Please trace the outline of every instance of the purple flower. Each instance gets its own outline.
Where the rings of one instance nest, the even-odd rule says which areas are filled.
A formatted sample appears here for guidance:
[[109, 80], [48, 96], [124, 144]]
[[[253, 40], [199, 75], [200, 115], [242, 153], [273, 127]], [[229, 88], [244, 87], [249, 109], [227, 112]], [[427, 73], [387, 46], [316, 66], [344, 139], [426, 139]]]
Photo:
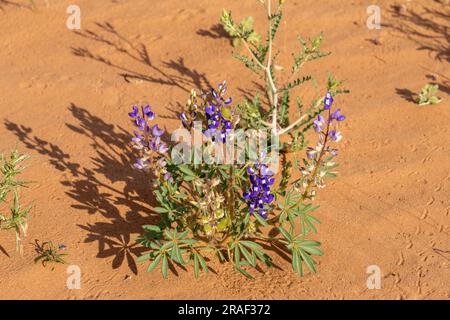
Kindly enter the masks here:
[[309, 158], [310, 160], [315, 158], [317, 153], [317, 150], [316, 149], [311, 147], [307, 147], [307, 151], [306, 152], [308, 160]]
[[166, 143], [162, 142], [161, 143], [158, 148], [158, 152], [162, 154], [167, 152], [169, 148], [168, 147]]
[[167, 182], [173, 183], [174, 181], [171, 173], [170, 172], [166, 172], [163, 177], [164, 177], [164, 180], [169, 181]]
[[326, 110], [330, 109], [330, 106], [331, 108], [333, 102], [333, 98], [330, 92], [327, 92], [327, 93], [324, 99], [324, 109]]
[[142, 142], [143, 138], [143, 137], [140, 133], [135, 131], [134, 133], [135, 137], [132, 138], [132, 141], [138, 143]]
[[223, 100], [224, 104], [227, 105], [231, 103], [232, 102], [232, 98], [231, 97], [226, 100]]
[[136, 118], [138, 116], [139, 110], [137, 106], [133, 106], [133, 108], [132, 112], [129, 112], [128, 115], [132, 118]]
[[211, 105], [205, 107], [205, 112], [206, 114], [211, 116], [212, 115], [216, 112], [216, 108], [213, 104], [209, 104]]
[[262, 164], [260, 170], [260, 174], [263, 176], [271, 176], [273, 175], [272, 171], [270, 171], [266, 165]]
[[147, 121], [144, 120], [146, 119], [139, 117], [141, 116], [137, 116], [135, 119], [136, 126], [142, 131], [144, 131], [147, 126]]
[[139, 158], [140, 159], [137, 159], [134, 165], [135, 168], [141, 170], [143, 170], [148, 169], [149, 165], [149, 162]]
[[324, 125], [325, 121], [325, 119], [320, 115], [318, 115], [318, 118], [313, 122], [313, 126], [316, 132], [319, 133], [322, 131], [322, 126]]
[[331, 130], [329, 133], [329, 137], [334, 141], [339, 142], [337, 141], [341, 140], [342, 136], [340, 132], [336, 130]]
[[196, 120], [197, 116], [197, 112], [193, 112], [192, 114], [188, 116], [185, 112], [183, 112], [180, 114], [180, 118], [184, 127], [187, 129], [191, 129], [193, 126], [193, 122]]
[[187, 123], [188, 120], [186, 115], [183, 111], [180, 115], [180, 119], [184, 122], [186, 121]]
[[151, 111], [151, 109], [150, 105], [146, 105], [143, 110], [143, 112], [147, 117], [149, 120], [153, 120], [155, 118], [155, 114]]
[[343, 121], [347, 118], [339, 112], [341, 112], [341, 109], [337, 109], [335, 112], [331, 113], [331, 119], [339, 121]]
[[152, 129], [152, 135], [155, 137], [159, 137], [163, 135], [165, 131], [164, 129], [159, 129], [158, 125], [156, 124], [155, 124]]

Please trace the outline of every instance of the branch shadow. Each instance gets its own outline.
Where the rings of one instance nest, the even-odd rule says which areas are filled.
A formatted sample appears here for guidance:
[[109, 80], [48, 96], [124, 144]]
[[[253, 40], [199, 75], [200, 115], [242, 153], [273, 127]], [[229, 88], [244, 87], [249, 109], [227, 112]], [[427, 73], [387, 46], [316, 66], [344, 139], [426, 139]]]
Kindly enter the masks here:
[[29, 8], [29, 6], [24, 5], [24, 4], [8, 0], [0, 0], [0, 11], [5, 12], [6, 10], [5, 8], [9, 6], [9, 7], [24, 8]]
[[[162, 67], [155, 64], [151, 58], [146, 45], [141, 42], [134, 42], [121, 33], [109, 22], [96, 22], [94, 28], [81, 31], [75, 31], [75, 34], [83, 38], [91, 40], [99, 45], [94, 50], [98, 50], [102, 47], [108, 47], [112, 49], [121, 56], [121, 61], [126, 58], [125, 63], [119, 63], [102, 55], [96, 54], [93, 50], [86, 47], [71, 47], [72, 54], [79, 57], [90, 59], [109, 66], [118, 70], [120, 75], [125, 81], [129, 83], [133, 80], [139, 80], [158, 84], [168, 86], [176, 87], [188, 93], [193, 86], [198, 89], [208, 89], [212, 86], [205, 74], [194, 69], [189, 68], [185, 63], [184, 59], [181, 57], [164, 62]], [[133, 63], [138, 63], [148, 70], [148, 73], [139, 72], [128, 65]]]
[[1, 252], [9, 258], [10, 256], [6, 250], [5, 250], [3, 246], [0, 245], [0, 252]]
[[204, 37], [208, 37], [214, 39], [228, 39], [231, 45], [232, 39], [224, 28], [222, 24], [218, 23], [213, 25], [208, 29], [199, 29], [196, 33], [201, 36]]
[[445, 4], [441, 3], [443, 11], [422, 6], [421, 10], [413, 11], [397, 5], [391, 5], [389, 12], [393, 21], [382, 25], [396, 30], [405, 35], [419, 46], [417, 50], [425, 50], [430, 52], [437, 60], [450, 62], [450, 26], [447, 24], [450, 19], [450, 14], [445, 13]]
[[396, 88], [396, 94], [398, 95], [405, 100], [409, 102], [414, 102], [414, 98], [416, 95], [415, 93], [410, 90], [405, 88], [401, 89], [400, 88]]
[[[16, 135], [25, 146], [47, 157], [50, 164], [57, 170], [68, 174], [69, 178], [65, 177], [60, 183], [66, 188], [65, 193], [76, 202], [71, 207], [92, 214], [100, 215], [107, 221], [84, 225], [77, 225], [88, 233], [84, 243], [98, 242], [98, 258], [112, 258], [112, 265], [114, 269], [118, 268], [126, 261], [130, 270], [137, 275], [137, 266], [132, 256], [138, 257], [144, 250], [131, 240], [137, 235], [142, 234], [142, 224], [153, 224], [158, 221], [158, 217], [150, 208], [156, 205], [152, 194], [147, 186], [148, 178], [141, 172], [133, 169], [131, 165], [134, 161], [133, 153], [129, 143], [130, 134], [122, 128], [107, 123], [84, 108], [71, 103], [69, 109], [77, 124], [66, 123], [67, 128], [78, 134], [89, 138], [91, 147], [95, 151], [95, 155], [90, 158], [91, 167], [84, 167], [79, 163], [73, 161], [71, 155], [65, 152], [60, 147], [33, 134], [32, 128], [5, 120], [5, 127]], [[117, 206], [125, 207], [127, 212], [121, 213]]]

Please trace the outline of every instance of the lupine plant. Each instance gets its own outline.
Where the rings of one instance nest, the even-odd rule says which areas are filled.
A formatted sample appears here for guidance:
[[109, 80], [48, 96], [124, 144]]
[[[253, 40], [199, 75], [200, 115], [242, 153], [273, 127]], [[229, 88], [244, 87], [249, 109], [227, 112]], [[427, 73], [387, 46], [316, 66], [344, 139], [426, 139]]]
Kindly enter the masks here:
[[[334, 160], [338, 153], [335, 145], [343, 138], [338, 126], [346, 119], [339, 108], [335, 108], [336, 96], [347, 91], [339, 88], [342, 82], [329, 76], [326, 88], [317, 92], [309, 108], [304, 109], [302, 99], [296, 98], [296, 119], [290, 122], [293, 90], [314, 79], [311, 75], [300, 75], [304, 64], [328, 55], [320, 50], [323, 34], [308, 42], [299, 38], [300, 51], [293, 54], [293, 65], [284, 82], [275, 77], [274, 69], [278, 53], [274, 48], [275, 37], [283, 15], [284, 0], [272, 4], [270, 0], [258, 0], [267, 12], [268, 26], [265, 40], [253, 29], [253, 20], [250, 16], [239, 23], [234, 22], [231, 11], [224, 11], [220, 20], [236, 46], [248, 53], [233, 53], [235, 57], [262, 79], [266, 95], [256, 92], [253, 98], [234, 103], [227, 95], [226, 81], [206, 92], [192, 90], [185, 109], [180, 115], [181, 127], [194, 135], [199, 132], [202, 137], [201, 146], [189, 144], [189, 160], [179, 164], [173, 156], [179, 154], [179, 146], [164, 140], [165, 133], [155, 122], [155, 115], [149, 105], [135, 106], [129, 114], [136, 128], [132, 142], [140, 154], [134, 166], [147, 172], [154, 188], [154, 194], [158, 204], [154, 209], [160, 218], [158, 223], [144, 226], [144, 233], [137, 241], [149, 250], [137, 259], [141, 262], [149, 261], [148, 272], [159, 266], [165, 279], [171, 265], [192, 266], [194, 274], [197, 278], [201, 271], [207, 272], [212, 259], [217, 258], [220, 262], [232, 264], [235, 270], [251, 278], [250, 269], [260, 265], [272, 266], [271, 248], [283, 251], [291, 256], [293, 270], [300, 275], [304, 275], [304, 266], [316, 273], [316, 256], [321, 256], [320, 242], [310, 239], [311, 233], [316, 233], [319, 220], [312, 214], [320, 207], [313, 203], [317, 191], [325, 186], [326, 179], [336, 176], [335, 169], [337, 165]], [[246, 159], [243, 163], [220, 163], [195, 160], [195, 155], [213, 146], [235, 140], [237, 129], [270, 131], [272, 139], [283, 141], [281, 145], [271, 144], [260, 149], [256, 158], [251, 157], [251, 147], [244, 147]], [[282, 171], [278, 173], [271, 168], [271, 154], [281, 154]], [[314, 132], [317, 140], [313, 145], [307, 145], [306, 132]]]
[[17, 150], [13, 150], [10, 154], [9, 157], [2, 154], [0, 156], [0, 169], [1, 173], [0, 184], [0, 230], [14, 230], [16, 241], [16, 249], [22, 254], [22, 239], [26, 236], [28, 225], [28, 216], [32, 207], [31, 205], [24, 208], [20, 203], [19, 189], [26, 186], [31, 182], [18, 179], [18, 177], [24, 169], [23, 162], [27, 160], [29, 156], [20, 154]]

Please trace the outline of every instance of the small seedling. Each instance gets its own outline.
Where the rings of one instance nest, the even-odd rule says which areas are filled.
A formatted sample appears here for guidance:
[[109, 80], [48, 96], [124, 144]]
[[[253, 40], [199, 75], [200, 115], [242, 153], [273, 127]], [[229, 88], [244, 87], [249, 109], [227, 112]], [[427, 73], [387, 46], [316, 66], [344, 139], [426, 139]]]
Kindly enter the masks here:
[[35, 240], [35, 249], [38, 256], [34, 260], [35, 263], [41, 262], [41, 263], [45, 268], [48, 263], [56, 263], [67, 264], [67, 262], [62, 258], [68, 254], [66, 254], [59, 252], [66, 249], [65, 245], [56, 246], [50, 241], [39, 244], [39, 240]]
[[0, 205], [8, 203], [9, 195], [12, 194], [12, 203], [9, 210], [9, 213], [4, 213], [4, 209], [0, 207], [0, 230], [14, 230], [16, 237], [16, 248], [22, 255], [22, 240], [26, 235], [28, 225], [27, 223], [29, 213], [32, 207], [31, 205], [23, 209], [19, 200], [19, 190], [21, 187], [25, 187], [31, 182], [22, 180], [18, 180], [17, 177], [22, 172], [24, 168], [21, 164], [28, 159], [28, 155], [21, 155], [17, 150], [13, 150], [8, 158], [2, 154], [0, 156], [0, 170], [1, 174], [0, 181]]
[[432, 105], [440, 103], [442, 99], [436, 96], [436, 94], [438, 90], [438, 85], [426, 84], [421, 90], [421, 92], [416, 99], [416, 103], [420, 105], [427, 105], [432, 104]]

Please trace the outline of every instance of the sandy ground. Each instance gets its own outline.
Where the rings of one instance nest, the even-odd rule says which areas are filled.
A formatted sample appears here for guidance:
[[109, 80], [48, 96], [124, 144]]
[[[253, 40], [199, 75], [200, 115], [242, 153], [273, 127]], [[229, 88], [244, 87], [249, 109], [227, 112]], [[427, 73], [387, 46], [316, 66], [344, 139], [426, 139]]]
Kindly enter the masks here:
[[[66, 28], [66, 7], [76, 1], [49, 0], [49, 7], [37, 0], [37, 10], [29, 10], [24, 0], [0, 0], [0, 150], [7, 151], [16, 145], [33, 157], [25, 177], [38, 182], [23, 198], [35, 203], [23, 257], [15, 253], [13, 234], [0, 232], [0, 298], [27, 299], [176, 299], [255, 298], [294, 299], [411, 299], [450, 298], [450, 126], [449, 7], [432, 0], [412, 1], [377, 1], [382, 9], [382, 30], [368, 30], [366, 8], [372, 1], [287, 0], [288, 11], [282, 24], [278, 44], [285, 53], [281, 55], [280, 66], [289, 67], [289, 51], [296, 45], [295, 33], [310, 38], [323, 29], [326, 35], [324, 48], [333, 52], [332, 56], [307, 68], [323, 81], [329, 71], [346, 80], [353, 94], [337, 99], [347, 116], [340, 156], [340, 176], [321, 193], [317, 202], [321, 203], [319, 237], [326, 254], [319, 259], [319, 272], [300, 278], [293, 274], [289, 263], [275, 254], [275, 261], [280, 267], [256, 274], [253, 281], [236, 274], [227, 266], [212, 264], [216, 271], [195, 281], [193, 274], [179, 269], [165, 281], [159, 272], [147, 273], [145, 265], [136, 265], [134, 259], [142, 251], [133, 243], [141, 231], [140, 225], [151, 221], [150, 191], [141, 174], [130, 168], [131, 154], [128, 145], [131, 127], [126, 114], [132, 103], [147, 101], [152, 103], [164, 127], [170, 130], [179, 126], [176, 116], [191, 87], [206, 87], [227, 78], [233, 97], [239, 100], [247, 92], [256, 90], [255, 78], [230, 56], [231, 45], [217, 24], [222, 7], [231, 8], [238, 19], [251, 13], [260, 21], [264, 14], [253, 1], [169, 0], [160, 1], [140, 0], [78, 0], [82, 15], [82, 29], [76, 33]], [[79, 265], [82, 273], [81, 290], [67, 290], [66, 285], [66, 266], [57, 266], [54, 270], [33, 264], [35, 239], [66, 244], [71, 264]], [[420, 107], [411, 102], [412, 94], [429, 82], [438, 83], [443, 101], [440, 105]], [[368, 290], [366, 267], [378, 264], [382, 273], [382, 290]], [[392, 5], [405, 5], [397, 11]]]

